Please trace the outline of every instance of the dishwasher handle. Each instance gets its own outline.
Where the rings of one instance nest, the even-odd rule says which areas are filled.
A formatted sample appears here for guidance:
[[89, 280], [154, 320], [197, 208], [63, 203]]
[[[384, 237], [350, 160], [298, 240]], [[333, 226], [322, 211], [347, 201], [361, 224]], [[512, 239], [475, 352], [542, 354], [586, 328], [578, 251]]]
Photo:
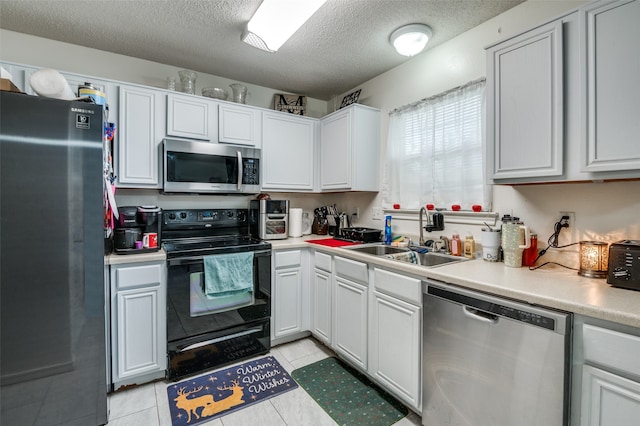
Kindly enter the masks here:
[[463, 313], [468, 317], [475, 320], [483, 322], [492, 324], [496, 324], [499, 320], [499, 316], [486, 312], [480, 310], [472, 307], [466, 306], [462, 306]]

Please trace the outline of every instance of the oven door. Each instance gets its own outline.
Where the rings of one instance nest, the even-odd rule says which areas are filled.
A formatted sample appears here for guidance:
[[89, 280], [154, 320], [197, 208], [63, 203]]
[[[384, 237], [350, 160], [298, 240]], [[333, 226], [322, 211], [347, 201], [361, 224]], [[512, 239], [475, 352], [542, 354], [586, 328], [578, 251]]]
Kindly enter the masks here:
[[[203, 256], [192, 256], [168, 258], [167, 319], [168, 351], [168, 363], [167, 378], [175, 379], [225, 365], [257, 355], [267, 353], [270, 349], [271, 249], [252, 252], [253, 256], [253, 288], [249, 295], [243, 294], [213, 298], [206, 295], [206, 286], [203, 279], [205, 264]], [[249, 252], [248, 247], [225, 248], [224, 254]]]

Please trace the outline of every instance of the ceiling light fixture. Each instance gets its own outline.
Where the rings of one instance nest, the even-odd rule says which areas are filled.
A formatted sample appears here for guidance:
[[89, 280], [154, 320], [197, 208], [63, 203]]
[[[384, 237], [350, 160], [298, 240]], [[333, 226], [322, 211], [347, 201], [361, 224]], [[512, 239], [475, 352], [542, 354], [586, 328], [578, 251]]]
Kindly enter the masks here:
[[399, 54], [406, 56], [413, 56], [421, 52], [424, 48], [429, 40], [432, 36], [432, 31], [429, 26], [422, 24], [410, 24], [399, 28], [392, 32], [389, 40]]
[[325, 0], [264, 0], [261, 4], [247, 25], [241, 37], [242, 41], [256, 48], [269, 52], [274, 53], [327, 1]]

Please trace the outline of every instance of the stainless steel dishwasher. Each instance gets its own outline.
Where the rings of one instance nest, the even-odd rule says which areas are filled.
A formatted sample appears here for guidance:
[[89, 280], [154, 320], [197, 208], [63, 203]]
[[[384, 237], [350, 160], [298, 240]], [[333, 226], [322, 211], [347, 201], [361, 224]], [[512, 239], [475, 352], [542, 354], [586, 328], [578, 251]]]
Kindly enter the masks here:
[[488, 426], [567, 425], [569, 408], [570, 341], [572, 314], [495, 297], [434, 281], [426, 281], [424, 286], [423, 369], [423, 403], [422, 424], [428, 426]]

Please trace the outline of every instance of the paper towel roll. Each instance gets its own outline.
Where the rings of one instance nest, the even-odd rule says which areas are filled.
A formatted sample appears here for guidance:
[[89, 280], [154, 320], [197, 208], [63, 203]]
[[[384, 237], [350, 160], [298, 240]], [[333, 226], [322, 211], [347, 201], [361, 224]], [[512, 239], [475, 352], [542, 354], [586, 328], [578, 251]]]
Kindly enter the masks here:
[[30, 75], [29, 82], [33, 90], [40, 96], [66, 100], [71, 100], [76, 98], [76, 97], [66, 80], [58, 71], [51, 69], [39, 69]]
[[302, 208], [289, 208], [289, 237], [302, 237]]

